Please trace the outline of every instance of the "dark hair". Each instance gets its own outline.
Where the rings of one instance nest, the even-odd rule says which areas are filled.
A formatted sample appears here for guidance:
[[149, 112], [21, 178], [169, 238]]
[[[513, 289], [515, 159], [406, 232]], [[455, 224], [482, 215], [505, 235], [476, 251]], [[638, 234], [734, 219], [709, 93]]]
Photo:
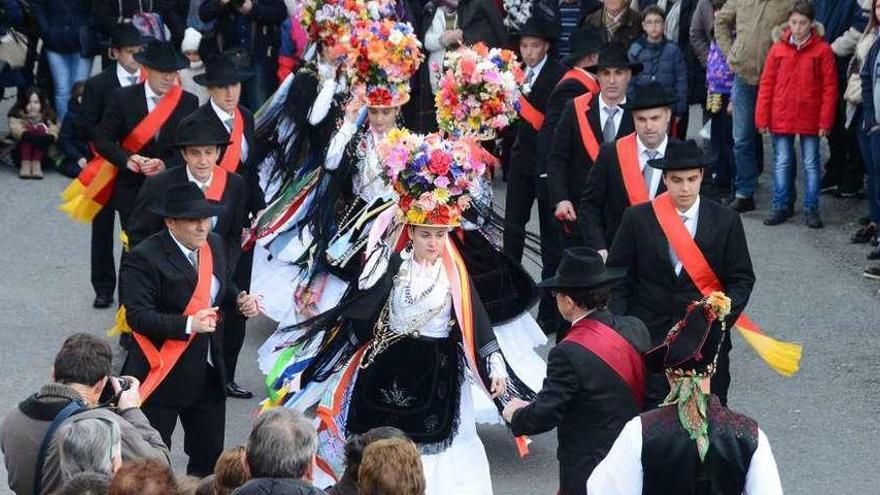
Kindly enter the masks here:
[[666, 14], [662, 8], [655, 4], [654, 4], [645, 8], [642, 12], [642, 19], [646, 19], [648, 15], [656, 15], [660, 17], [665, 21], [666, 17]]
[[872, 0], [870, 16], [869, 29], [875, 28], [880, 25], [880, 21], [876, 14], [876, 9], [878, 0]]
[[54, 360], [54, 374], [56, 382], [64, 384], [71, 383], [92, 386], [111, 373], [112, 359], [112, 350], [108, 343], [104, 340], [89, 334], [79, 333], [67, 337]]
[[76, 101], [77, 98], [83, 96], [84, 92], [84, 81], [78, 81], [73, 84], [71, 91], [70, 101]]
[[89, 472], [84, 472], [71, 477], [60, 489], [54, 492], [54, 495], [107, 495], [110, 483], [110, 478], [104, 474]]
[[585, 310], [598, 309], [602, 309], [606, 308], [611, 296], [612, 284], [605, 284], [600, 286], [588, 289], [572, 288], [558, 289], [557, 292], [565, 295], [572, 299], [575, 304], [580, 308]]
[[810, 0], [796, 0], [790, 9], [788, 13], [788, 17], [794, 14], [798, 14], [802, 15], [806, 17], [811, 21], [815, 20], [815, 8]]
[[120, 469], [116, 472], [109, 488], [109, 495], [178, 495], [178, 488], [172, 470], [168, 465], [155, 458], [141, 458], [124, 463]]
[[36, 94], [39, 100], [41, 107], [41, 119], [50, 122], [56, 122], [56, 115], [54, 111], [43, 93], [35, 86], [29, 86], [18, 92], [16, 103], [8, 112], [8, 116], [18, 118], [24, 118], [27, 114], [26, 108], [32, 95]]
[[345, 469], [342, 476], [342, 480], [348, 479], [357, 484], [358, 473], [362, 460], [364, 449], [370, 444], [379, 440], [394, 438], [399, 438], [408, 439], [408, 435], [398, 428], [388, 426], [374, 428], [362, 434], [354, 434], [349, 437], [345, 446]]
[[412, 441], [404, 438], [391, 438], [374, 442], [367, 446], [363, 454], [362, 464], [359, 469], [358, 483], [361, 495], [381, 495], [385, 494], [404, 495], [423, 495], [425, 491], [425, 479], [419, 451]]

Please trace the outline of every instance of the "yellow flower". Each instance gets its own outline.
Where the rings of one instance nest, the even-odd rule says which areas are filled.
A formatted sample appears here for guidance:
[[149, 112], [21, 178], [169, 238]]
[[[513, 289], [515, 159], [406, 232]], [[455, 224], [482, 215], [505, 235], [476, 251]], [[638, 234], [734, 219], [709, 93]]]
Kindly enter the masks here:
[[414, 224], [424, 224], [426, 217], [426, 213], [419, 209], [415, 207], [406, 212], [406, 217], [407, 223]]
[[448, 202], [449, 198], [449, 190], [444, 187], [437, 187], [433, 192], [434, 197], [438, 203], [444, 204]]
[[722, 292], [720, 291], [714, 291], [706, 298], [706, 302], [719, 319], [723, 320], [731, 311], [731, 299]]

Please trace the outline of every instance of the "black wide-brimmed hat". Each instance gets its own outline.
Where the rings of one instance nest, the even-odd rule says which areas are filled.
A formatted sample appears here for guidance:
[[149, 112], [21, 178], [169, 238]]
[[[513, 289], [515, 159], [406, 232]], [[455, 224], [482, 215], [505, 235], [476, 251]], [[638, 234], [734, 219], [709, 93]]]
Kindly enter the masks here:
[[669, 331], [662, 344], [646, 352], [645, 357], [646, 365], [649, 370], [656, 372], [671, 370], [685, 374], [711, 374], [714, 370], [714, 364], [726, 331], [723, 319], [727, 314], [717, 312], [717, 303], [726, 303], [726, 310], [729, 311], [730, 300], [722, 293], [715, 293], [707, 299], [694, 303], [689, 307], [685, 316]]
[[162, 203], [151, 208], [152, 212], [164, 218], [185, 219], [199, 219], [210, 218], [218, 215], [222, 212], [223, 208], [219, 202], [207, 200], [203, 192], [195, 183], [188, 181], [184, 183], [170, 185], [167, 189]]
[[623, 69], [630, 69], [633, 75], [638, 74], [643, 68], [642, 64], [638, 62], [631, 62], [628, 57], [627, 50], [624, 45], [617, 43], [612, 43], [605, 46], [599, 53], [598, 61], [596, 65], [588, 68], [587, 70], [596, 73], [604, 69], [616, 68]]
[[188, 60], [180, 53], [175, 48], [171, 42], [152, 40], [146, 46], [145, 50], [134, 55], [135, 60], [148, 68], [164, 72], [174, 72], [183, 69], [189, 65]]
[[585, 56], [600, 52], [604, 43], [601, 35], [597, 28], [589, 27], [584, 27], [573, 32], [569, 38], [570, 52], [563, 60], [564, 65], [572, 66]]
[[659, 82], [653, 81], [647, 84], [638, 86], [634, 90], [633, 95], [623, 106], [631, 111], [645, 110], [649, 109], [665, 107], [670, 107], [677, 102], [677, 97], [669, 91], [667, 91]]
[[209, 61], [203, 74], [200, 74], [193, 77], [194, 82], [202, 86], [219, 87], [227, 86], [239, 83], [251, 77], [252, 73], [240, 67], [240, 65], [237, 60], [230, 56], [220, 55]]
[[177, 126], [174, 146], [178, 147], [193, 146], [208, 146], [212, 145], [221, 146], [226, 146], [230, 144], [229, 136], [217, 126], [215, 121], [209, 120], [198, 115], [193, 115], [182, 120]]
[[520, 29], [518, 35], [521, 38], [527, 36], [540, 38], [554, 43], [559, 38], [559, 29], [558, 22], [548, 19], [540, 13], [537, 13], [532, 15], [524, 25]]
[[705, 167], [709, 164], [705, 159], [702, 150], [696, 142], [692, 140], [683, 141], [675, 139], [670, 139], [667, 145], [664, 157], [647, 161], [647, 165], [657, 169], [666, 171], [700, 169]]
[[133, 25], [129, 23], [124, 23], [116, 26], [113, 30], [110, 37], [110, 47], [115, 48], [141, 46], [146, 44], [152, 39], [145, 36]]
[[558, 288], [573, 288], [588, 289], [601, 286], [618, 280], [625, 276], [627, 270], [619, 268], [607, 268], [601, 256], [596, 250], [585, 247], [577, 247], [565, 250], [554, 276], [539, 283], [538, 287], [551, 289]]

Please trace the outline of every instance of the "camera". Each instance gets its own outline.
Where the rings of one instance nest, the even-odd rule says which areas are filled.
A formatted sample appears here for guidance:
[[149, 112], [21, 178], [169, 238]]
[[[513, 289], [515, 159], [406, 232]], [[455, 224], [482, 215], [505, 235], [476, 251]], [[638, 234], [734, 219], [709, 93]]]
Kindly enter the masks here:
[[[130, 378], [118, 376], [110, 376], [100, 396], [99, 403], [113, 406], [117, 405], [121, 394], [130, 389], [133, 383]], [[113, 386], [114, 381], [119, 384], [120, 389], [117, 393]]]

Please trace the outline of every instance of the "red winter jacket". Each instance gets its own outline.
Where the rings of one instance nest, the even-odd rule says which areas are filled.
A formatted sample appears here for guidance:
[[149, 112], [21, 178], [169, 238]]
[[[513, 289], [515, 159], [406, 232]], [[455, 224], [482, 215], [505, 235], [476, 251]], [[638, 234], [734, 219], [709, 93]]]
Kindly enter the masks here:
[[756, 107], [755, 120], [757, 129], [769, 128], [773, 134], [794, 134], [817, 135], [820, 129], [828, 131], [833, 127], [838, 96], [835, 58], [829, 45], [814, 27], [809, 40], [799, 50], [791, 41], [791, 31], [787, 28], [783, 31], [782, 36], [770, 49], [761, 76]]

